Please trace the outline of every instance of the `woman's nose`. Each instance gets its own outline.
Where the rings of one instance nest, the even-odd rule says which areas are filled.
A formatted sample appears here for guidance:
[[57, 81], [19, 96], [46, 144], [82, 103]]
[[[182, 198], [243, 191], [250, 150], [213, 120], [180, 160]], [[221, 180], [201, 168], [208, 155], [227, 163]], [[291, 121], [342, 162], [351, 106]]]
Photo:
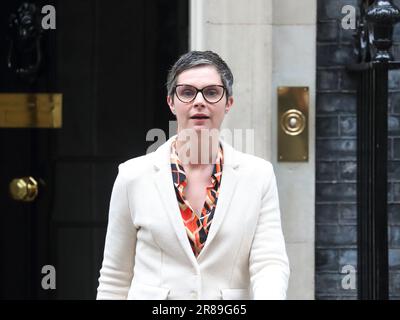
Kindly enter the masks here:
[[193, 104], [195, 105], [199, 104], [203, 104], [203, 106], [206, 102], [203, 96], [202, 92], [198, 91], [196, 95], [194, 101], [193, 99]]

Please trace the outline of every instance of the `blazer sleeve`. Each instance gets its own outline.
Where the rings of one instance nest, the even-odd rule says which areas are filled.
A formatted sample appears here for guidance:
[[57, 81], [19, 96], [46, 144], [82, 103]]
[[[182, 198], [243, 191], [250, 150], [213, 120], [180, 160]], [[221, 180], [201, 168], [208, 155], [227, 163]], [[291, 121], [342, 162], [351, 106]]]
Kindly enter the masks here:
[[124, 164], [119, 165], [119, 171], [113, 187], [110, 203], [108, 224], [105, 243], [104, 254], [99, 280], [99, 285], [97, 291], [97, 299], [126, 299], [127, 297], [133, 275], [136, 241], [136, 228], [134, 227], [128, 200], [127, 187], [127, 180], [124, 176]]
[[279, 201], [275, 177], [272, 166], [268, 161], [265, 168], [267, 169], [266, 184], [263, 191], [262, 202], [259, 216], [250, 252], [249, 267], [252, 293], [254, 299], [272, 300], [279, 299], [286, 299], [286, 294], [290, 272], [288, 259], [281, 224]]

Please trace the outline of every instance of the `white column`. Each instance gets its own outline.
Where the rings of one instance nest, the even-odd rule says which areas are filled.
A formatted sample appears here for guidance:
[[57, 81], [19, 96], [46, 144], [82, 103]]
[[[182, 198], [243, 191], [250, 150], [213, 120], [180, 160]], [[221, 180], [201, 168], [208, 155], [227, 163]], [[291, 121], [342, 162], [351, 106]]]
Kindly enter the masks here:
[[272, 2], [268, 0], [237, 1], [223, 0], [191, 0], [191, 50], [212, 50], [221, 55], [231, 68], [235, 78], [233, 90], [235, 102], [233, 108], [224, 121], [224, 127], [240, 129], [253, 128], [255, 132], [255, 153], [264, 158], [271, 158], [271, 153], [267, 146], [272, 144], [270, 123], [271, 113], [270, 99], [271, 95], [272, 53]]
[[[283, 223], [287, 244], [288, 253], [291, 260], [292, 277], [289, 288], [289, 297], [296, 299], [314, 299], [315, 251], [315, 131], [315, 98], [316, 58], [316, 19], [317, 9], [316, 0], [273, 0], [273, 52], [272, 99], [273, 113], [272, 124], [273, 132], [272, 159], [279, 182], [278, 188], [280, 193], [281, 209], [284, 215]], [[299, 163], [277, 162], [277, 110], [277, 86], [308, 86], [310, 95], [309, 122], [309, 158], [308, 162]]]
[[[237, 129], [254, 129], [255, 139], [254, 154], [272, 162], [276, 172], [280, 197], [283, 227], [291, 266], [291, 276], [288, 295], [288, 299], [314, 299], [314, 242], [315, 152], [314, 140], [316, 52], [316, 0], [191, 0], [190, 19], [190, 46], [192, 50], [214, 50], [230, 65], [235, 78], [233, 90], [234, 106], [224, 120], [224, 128]], [[308, 86], [310, 91], [309, 138], [309, 161], [302, 163], [291, 163], [277, 162], [277, 99], [276, 90], [278, 86]]]

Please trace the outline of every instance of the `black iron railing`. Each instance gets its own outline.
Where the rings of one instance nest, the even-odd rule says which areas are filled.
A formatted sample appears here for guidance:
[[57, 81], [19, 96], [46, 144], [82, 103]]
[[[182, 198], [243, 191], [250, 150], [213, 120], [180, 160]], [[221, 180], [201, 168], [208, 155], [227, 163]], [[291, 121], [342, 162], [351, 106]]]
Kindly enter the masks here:
[[360, 6], [360, 14], [357, 25], [357, 32], [355, 36], [356, 50], [358, 57], [358, 64], [349, 65], [348, 69], [356, 73], [358, 78], [357, 101], [357, 186], [358, 242], [358, 276], [357, 281], [359, 299], [388, 299], [389, 276], [388, 263], [387, 179], [388, 101], [388, 74], [390, 69], [400, 68], [400, 62], [393, 61], [393, 56], [390, 51], [392, 44], [393, 27], [400, 19], [400, 10], [390, 1], [378, 0], [374, 1], [362, 0]]

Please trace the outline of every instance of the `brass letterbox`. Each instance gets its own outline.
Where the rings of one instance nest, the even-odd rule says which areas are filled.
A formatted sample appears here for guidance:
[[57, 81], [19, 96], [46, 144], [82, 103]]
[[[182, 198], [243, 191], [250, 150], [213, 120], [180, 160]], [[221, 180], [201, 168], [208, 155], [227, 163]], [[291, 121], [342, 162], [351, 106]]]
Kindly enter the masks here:
[[0, 93], [0, 128], [62, 128], [62, 94], [56, 93]]

